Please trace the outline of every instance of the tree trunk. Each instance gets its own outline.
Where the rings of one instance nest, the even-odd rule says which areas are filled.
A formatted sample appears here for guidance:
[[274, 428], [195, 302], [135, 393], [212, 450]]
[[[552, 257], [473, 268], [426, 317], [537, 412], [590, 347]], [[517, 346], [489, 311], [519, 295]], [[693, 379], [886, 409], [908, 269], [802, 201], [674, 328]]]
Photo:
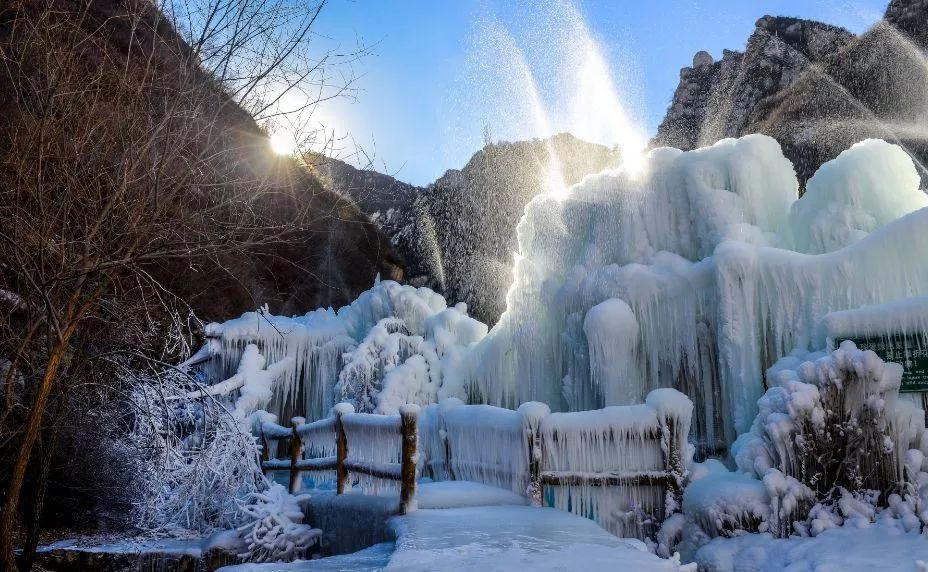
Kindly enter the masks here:
[[[20, 571], [25, 572], [31, 570], [35, 560], [44, 507], [44, 502], [48, 486], [50, 471], [60, 433], [56, 424], [45, 431], [51, 434], [42, 436], [42, 460], [39, 473], [30, 521], [28, 525], [25, 543], [20, 561]], [[61, 413], [64, 408], [61, 403], [63, 398], [59, 400], [59, 406], [55, 408], [55, 419], [59, 418]]]
[[13, 541], [13, 533], [15, 522], [15, 517], [24, 480], [33, 447], [38, 436], [47, 401], [63, 355], [66, 349], [70, 335], [66, 335], [59, 340], [52, 350], [37, 392], [34, 403], [29, 415], [20, 447], [14, 463], [0, 516], [0, 570], [11, 571], [16, 569]]

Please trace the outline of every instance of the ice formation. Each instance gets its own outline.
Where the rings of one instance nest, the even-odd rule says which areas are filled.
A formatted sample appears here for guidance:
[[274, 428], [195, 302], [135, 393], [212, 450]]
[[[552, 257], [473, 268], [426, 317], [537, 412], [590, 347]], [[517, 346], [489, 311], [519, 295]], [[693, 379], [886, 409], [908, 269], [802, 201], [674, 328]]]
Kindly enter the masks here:
[[348, 444], [348, 462], [364, 465], [394, 475], [396, 479], [384, 479], [356, 472], [351, 474], [353, 481], [357, 481], [363, 491], [368, 494], [376, 494], [382, 491], [399, 491], [400, 465], [402, 451], [401, 428], [401, 420], [399, 415], [387, 415], [356, 413], [342, 417]]
[[772, 138], [753, 135], [689, 152], [658, 148], [650, 153], [644, 173], [633, 176], [620, 169], [591, 176], [569, 190], [566, 197], [538, 196], [527, 207], [518, 229], [519, 248], [506, 312], [497, 326], [475, 346], [465, 365], [471, 400], [511, 407], [531, 399], [548, 403], [553, 410], [574, 411], [637, 402], [654, 387], [676, 387], [696, 403], [695, 436], [702, 453], [718, 452], [751, 426], [764, 385], [764, 369], [796, 347], [809, 351], [827, 346], [826, 314], [928, 293], [928, 263], [909, 255], [910, 246], [923, 240], [928, 212], [914, 166], [902, 149], [876, 139], [861, 142], [821, 168], [801, 200], [793, 168]]
[[435, 480], [464, 480], [477, 482], [509, 490], [520, 495], [525, 493], [528, 482], [528, 460], [520, 412], [486, 405], [465, 405], [458, 399], [449, 399], [425, 408], [419, 420], [419, 440], [420, 462], [423, 472]]
[[[797, 347], [802, 353], [826, 348], [829, 339], [860, 307], [897, 301], [927, 317], [928, 262], [910, 254], [913, 246], [924, 242], [928, 203], [911, 160], [900, 148], [880, 140], [862, 141], [819, 169], [801, 199], [794, 170], [773, 138], [753, 135], [688, 152], [664, 148], [651, 151], [641, 172], [608, 171], [589, 177], [564, 193], [538, 195], [528, 206], [518, 227], [518, 246], [506, 311], [492, 331], [430, 291], [383, 281], [341, 310], [319, 310], [290, 319], [255, 312], [208, 329], [223, 371], [229, 373], [247, 343], [256, 343], [271, 362], [290, 355], [296, 358], [270, 408], [284, 419], [292, 411], [310, 418], [324, 417], [333, 403], [347, 397], [363, 412], [394, 413], [402, 403], [428, 404], [449, 397], [513, 409], [523, 402], [542, 401], [554, 411], [578, 411], [638, 403], [654, 388], [676, 387], [694, 400], [693, 432], [700, 455], [720, 453], [751, 426], [765, 387], [764, 370]], [[910, 330], [928, 333], [928, 319], [907, 320]], [[871, 327], [884, 334], [899, 323], [870, 321]]]
[[441, 296], [427, 289], [401, 285], [391, 281], [378, 281], [371, 290], [365, 292], [351, 304], [338, 310], [318, 309], [296, 317], [273, 316], [264, 311], [246, 313], [239, 318], [219, 324], [210, 324], [206, 331], [212, 353], [218, 357], [212, 361], [210, 377], [218, 381], [230, 377], [247, 347], [254, 343], [270, 363], [292, 357], [268, 409], [284, 420], [298, 414], [314, 420], [326, 417], [334, 403], [347, 399], [352, 400], [359, 412], [396, 413], [400, 405], [407, 403], [428, 404], [444, 397], [467, 397], [453, 367], [468, 347], [486, 335], [487, 326], [467, 316], [465, 304], [449, 307]]

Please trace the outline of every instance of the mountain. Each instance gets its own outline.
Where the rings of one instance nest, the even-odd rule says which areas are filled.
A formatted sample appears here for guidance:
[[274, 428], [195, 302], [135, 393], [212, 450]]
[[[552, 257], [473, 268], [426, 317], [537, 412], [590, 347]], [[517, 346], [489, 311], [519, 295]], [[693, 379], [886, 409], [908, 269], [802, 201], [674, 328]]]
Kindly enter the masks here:
[[[82, 73], [124, 74], [123, 86], [138, 85], [130, 107], [113, 92], [99, 92], [97, 105], [81, 110], [77, 97], [70, 108], [75, 131], [95, 120], [108, 121], [118, 114], [135, 113], [141, 127], [128, 123], [123, 129], [126, 140], [144, 140], [147, 116], [154, 125], [167, 110], [190, 119], [177, 127], [178, 135], [170, 140], [186, 146], [172, 156], [194, 157], [203, 164], [187, 168], [180, 160], [170, 171], [173, 180], [202, 181], [211, 176], [210, 185], [190, 184], [188, 195], [172, 207], [181, 222], [211, 207], [216, 213], [216, 227], [222, 226], [225, 211], [205, 189], [232, 190], [245, 196], [251, 184], [255, 197], [247, 209], [260, 230], [248, 239], [255, 244], [246, 254], [208, 256], [193, 262], [170, 260], [150, 264], [149, 270], [158, 282], [205, 320], [222, 319], [267, 304], [275, 313], [303, 312], [314, 307], [345, 304], [370, 287], [378, 273], [385, 278], [403, 279], [403, 262], [374, 223], [350, 200], [325, 188], [315, 175], [292, 159], [271, 154], [266, 135], [244, 108], [201, 66], [195, 54], [152, 3], [145, 0], [38, 0], [0, 6], [0, 46], [6, 62], [0, 89], [0, 174], [9, 188], [28, 178], [35, 164], [20, 159], [24, 148], [34, 144], [38, 125], [49, 122], [41, 100], [56, 89], [68, 92], [51, 77], [61, 72], [80, 89]], [[46, 175], [46, 193], [67, 192], [69, 173], [95, 169], [104, 174], [121, 150], [102, 138], [87, 137], [95, 144], [79, 150], [63, 146], [55, 173]], [[25, 38], [29, 26], [39, 26], [45, 37], [41, 41]], [[58, 67], [43, 64], [46, 57]], [[159, 159], [153, 155], [153, 169]]]
[[717, 63], [705, 51], [697, 54], [691, 67], [681, 69], [681, 80], [651, 146], [667, 145], [687, 149], [708, 145], [722, 138], [763, 132], [776, 138], [795, 165], [802, 184], [824, 163], [852, 144], [869, 137], [879, 137], [902, 145], [919, 164], [928, 158], [925, 142], [928, 125], [928, 106], [924, 97], [928, 83], [925, 49], [928, 45], [928, 2], [924, 0], [892, 0], [883, 20], [858, 37], [839, 27], [797, 18], [765, 16], [758, 21], [744, 52], [726, 51]]
[[392, 245], [403, 257], [408, 269], [406, 281], [418, 286], [427, 286], [441, 293], [450, 301], [467, 303], [472, 316], [493, 325], [505, 308], [505, 293], [511, 283], [512, 256], [517, 249], [516, 227], [528, 202], [544, 189], [545, 167], [553, 154], [559, 164], [565, 185], [574, 184], [587, 175], [618, 164], [617, 153], [603, 146], [586, 142], [568, 134], [560, 134], [547, 139], [489, 144], [474, 154], [462, 169], [448, 171], [428, 187], [415, 187], [374, 171], [358, 169], [335, 159], [319, 157], [312, 161], [314, 171], [327, 186], [353, 199], [390, 238]]
[[609, 148], [583, 141], [569, 134], [560, 134], [547, 139], [487, 145], [475, 154], [461, 170], [449, 170], [428, 188], [416, 213], [427, 232], [434, 237], [441, 287], [452, 299], [466, 302], [473, 316], [486, 323], [493, 325], [505, 309], [505, 295], [512, 282], [513, 255], [517, 251], [516, 230], [526, 205], [537, 195], [544, 192], [550, 156], [556, 157], [563, 183], [568, 186], [577, 183], [585, 176], [619, 164], [619, 155]]

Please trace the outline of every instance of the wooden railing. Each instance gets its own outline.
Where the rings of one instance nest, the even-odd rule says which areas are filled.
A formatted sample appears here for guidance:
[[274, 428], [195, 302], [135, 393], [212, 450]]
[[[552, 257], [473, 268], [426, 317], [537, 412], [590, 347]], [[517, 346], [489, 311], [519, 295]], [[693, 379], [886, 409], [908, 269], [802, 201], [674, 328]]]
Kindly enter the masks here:
[[[653, 495], [661, 499], [653, 515], [659, 521], [681, 508], [683, 486], [686, 475], [685, 454], [690, 413], [681, 414], [662, 412], [648, 405], [629, 406], [633, 408], [650, 408], [648, 426], [631, 429], [621, 423], [595, 422], [583, 427], [582, 416], [609, 412], [599, 411], [552, 415], [545, 404], [529, 403], [514, 411], [481, 405], [452, 404], [427, 407], [420, 422], [420, 436], [424, 441], [423, 468], [433, 480], [483, 480], [487, 484], [508, 488], [527, 497], [532, 505], [541, 506], [546, 502], [545, 487], [659, 487], [660, 492]], [[558, 458], [555, 450], [566, 429], [561, 421], [572, 415], [578, 416], [568, 424], [571, 430], [589, 430], [591, 434], [601, 437], [604, 446], [619, 453], [630, 444], [647, 450], [649, 462], [628, 470], [591, 470], [587, 467], [570, 466], [566, 459]], [[472, 440], [482, 424], [491, 433], [479, 436], [488, 446], [505, 441], [513, 452], [521, 450], [522, 459], [516, 462], [506, 459], [485, 458], [480, 448], [460, 451], [463, 433], [472, 433], [466, 438]], [[583, 502], [571, 504], [571, 512], [588, 516]], [[513, 445], [517, 438], [523, 439], [521, 449]], [[636, 436], [633, 440], [626, 439], [629, 434]]]
[[[290, 491], [297, 491], [303, 471], [335, 471], [336, 493], [342, 495], [351, 487], [351, 473], [400, 482], [400, 514], [414, 510], [418, 464], [434, 480], [473, 480], [512, 490], [528, 498], [535, 507], [546, 503], [545, 487], [555, 487], [555, 507], [559, 493], [580, 494], [582, 500], [569, 503], [569, 511], [596, 519], [602, 526], [618, 534], [621, 526], [605, 521], [610, 515], [589, 513], [589, 498], [576, 488], [639, 487], [647, 491], [647, 498], [654, 500], [647, 530], [636, 524], [633, 535], [650, 536], [662, 520], [681, 507], [684, 480], [686, 476], [685, 459], [690, 410], [664, 411], [650, 404], [644, 404], [620, 408], [574, 413], [551, 413], [545, 404], [529, 403], [515, 411], [488, 406], [446, 402], [426, 407], [420, 420], [418, 406], [404, 406], [398, 415], [390, 416], [356, 413], [350, 404], [337, 404], [331, 417], [310, 423], [296, 417], [288, 428], [269, 422], [260, 426], [263, 471], [289, 471]], [[611, 452], [612, 459], [625, 459], [626, 452], [637, 446], [641, 452], [639, 466], [626, 462], [596, 470], [573, 464], [562, 445], [579, 433], [598, 439], [598, 447]], [[353, 445], [348, 433], [364, 427], [378, 427], [379, 435], [394, 435], [400, 445], [399, 462], [386, 462], [348, 457]], [[289, 444], [289, 456], [270, 460], [268, 445], [272, 440]], [[622, 420], [637, 415], [638, 425]], [[363, 444], [357, 443], [354, 456]]]
[[[343, 495], [350, 487], [350, 473], [356, 473], [380, 479], [400, 482], [400, 514], [407, 514], [414, 506], [416, 482], [417, 421], [419, 410], [418, 405], [401, 406], [399, 415], [389, 416], [355, 413], [352, 404], [343, 403], [335, 406], [332, 417], [306, 424], [302, 418], [294, 418], [289, 428], [272, 423], [261, 423], [260, 436], [262, 443], [261, 467], [263, 471], [288, 471], [290, 492], [298, 491], [302, 471], [336, 471], [336, 494]], [[396, 437], [400, 442], [400, 462], [376, 463], [348, 459], [350, 445], [345, 426], [353, 424], [361, 427], [367, 422], [376, 421], [379, 426], [389, 425], [393, 418], [396, 423]], [[304, 458], [304, 440], [317, 445], [329, 438], [335, 454], [329, 456]], [[270, 441], [284, 441], [289, 443], [289, 457], [284, 459], [270, 459], [269, 446]]]
[[[618, 486], [663, 486], [677, 507], [681, 506], [683, 482], [685, 476], [684, 449], [686, 442], [685, 435], [682, 441], [676, 433], [674, 425], [669, 423], [652, 429], [644, 434], [645, 441], [654, 441], [658, 444], [667, 443], [667, 447], [661, 446], [664, 467], [658, 471], [650, 470], [590, 472], [561, 471], [553, 470], [542, 471], [538, 468], [542, 463], [534, 463], [529, 477], [533, 487], [540, 489], [544, 486], [590, 486], [595, 487]], [[536, 440], [540, 438], [533, 434], [529, 439]], [[540, 454], [544, 458], [544, 449]]]

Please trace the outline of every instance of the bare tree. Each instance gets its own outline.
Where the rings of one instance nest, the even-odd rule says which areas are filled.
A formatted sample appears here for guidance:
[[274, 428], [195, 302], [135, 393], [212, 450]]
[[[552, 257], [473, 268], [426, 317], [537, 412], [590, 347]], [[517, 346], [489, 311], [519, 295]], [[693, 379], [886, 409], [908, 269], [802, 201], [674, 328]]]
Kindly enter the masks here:
[[81, 385], [78, 376], [107, 383], [95, 365], [131, 348], [144, 354], [144, 343], [167, 336], [183, 347], [190, 336], [182, 305], [167, 284], [186, 268], [208, 261], [217, 269], [231, 256], [246, 256], [297, 240], [297, 230], [324, 227], [324, 219], [346, 217], [346, 205], [294, 183], [307, 176], [295, 163], [270, 156], [264, 134], [251, 117], [270, 119], [289, 111], [281, 104], [287, 94], [299, 93], [306, 106], [288, 110], [295, 114], [351, 88], [352, 76], [343, 76], [328, 90], [331, 65], [355, 60], [363, 50], [340, 57], [332, 53], [312, 59], [309, 41], [324, 1], [314, 5], [280, 0], [174, 0], [158, 6], [147, 0], [40, 0], [0, 10], [0, 101], [0, 261], [0, 355], [6, 366], [0, 369], [0, 450], [13, 452], [0, 515], [0, 569], [13, 570], [17, 510], [37, 442], [48, 456], [54, 430], [43, 440], [43, 427], [50, 427], [50, 405]]

